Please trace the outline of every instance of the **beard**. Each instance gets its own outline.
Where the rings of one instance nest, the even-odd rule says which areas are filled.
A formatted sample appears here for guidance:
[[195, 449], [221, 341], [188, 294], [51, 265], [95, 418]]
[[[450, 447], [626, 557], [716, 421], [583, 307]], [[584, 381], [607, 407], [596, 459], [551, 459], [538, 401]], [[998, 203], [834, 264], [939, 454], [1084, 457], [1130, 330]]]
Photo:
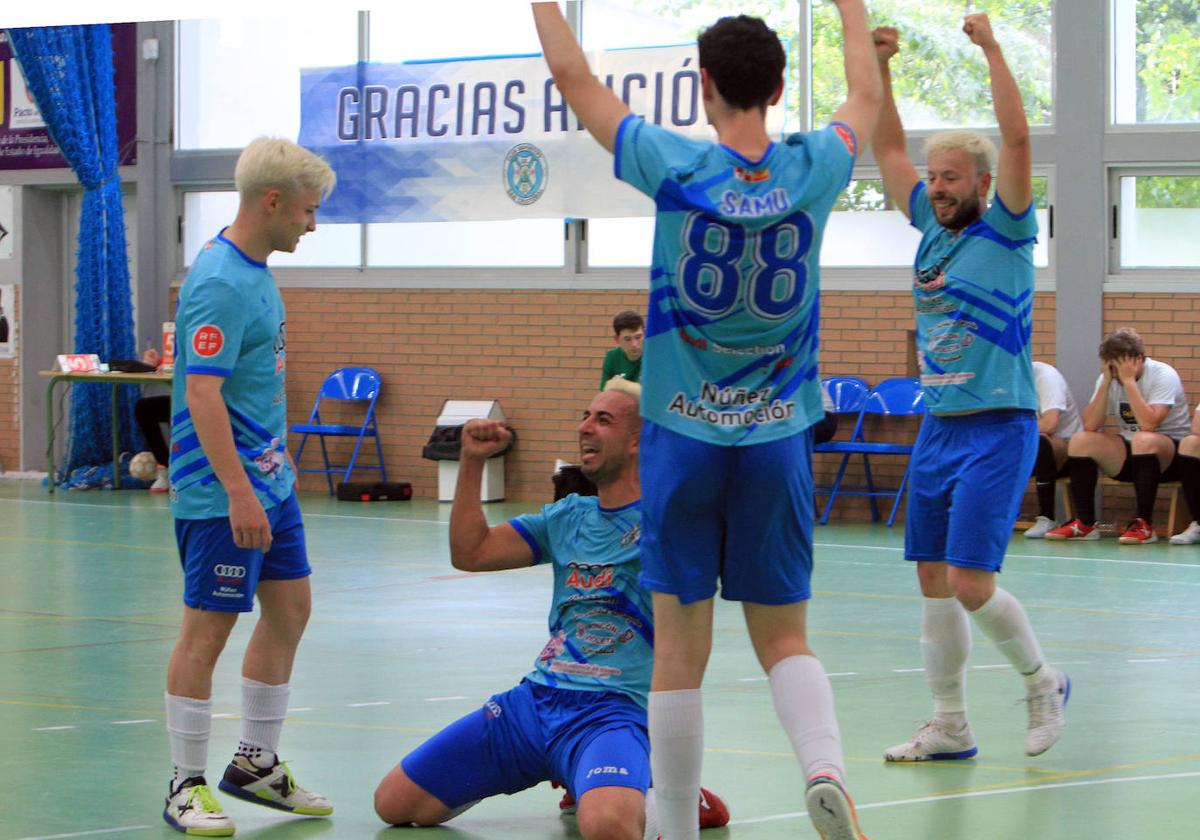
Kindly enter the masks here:
[[955, 211], [949, 220], [941, 223], [943, 227], [953, 231], [959, 231], [964, 229], [979, 218], [982, 214], [979, 197], [972, 194], [969, 198], [958, 199]]

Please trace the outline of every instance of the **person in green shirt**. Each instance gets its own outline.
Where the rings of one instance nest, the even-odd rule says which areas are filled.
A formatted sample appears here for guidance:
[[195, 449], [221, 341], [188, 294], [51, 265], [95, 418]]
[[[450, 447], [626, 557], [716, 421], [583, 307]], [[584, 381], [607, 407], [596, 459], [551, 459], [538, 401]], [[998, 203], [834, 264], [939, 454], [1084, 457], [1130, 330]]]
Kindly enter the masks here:
[[613, 319], [614, 340], [617, 346], [609, 350], [604, 357], [600, 386], [602, 389], [609, 380], [615, 376], [620, 376], [632, 382], [639, 382], [641, 369], [645, 329], [644, 321], [641, 315], [636, 312], [628, 310], [617, 314]]

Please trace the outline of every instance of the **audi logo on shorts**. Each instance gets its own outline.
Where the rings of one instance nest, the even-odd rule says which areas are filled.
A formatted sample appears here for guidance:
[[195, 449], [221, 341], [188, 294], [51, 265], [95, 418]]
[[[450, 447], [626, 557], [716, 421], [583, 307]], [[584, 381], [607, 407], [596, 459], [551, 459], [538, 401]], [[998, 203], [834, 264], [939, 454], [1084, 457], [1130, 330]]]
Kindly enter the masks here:
[[220, 564], [215, 567], [214, 572], [217, 578], [226, 579], [239, 580], [244, 578], [246, 574], [245, 566]]

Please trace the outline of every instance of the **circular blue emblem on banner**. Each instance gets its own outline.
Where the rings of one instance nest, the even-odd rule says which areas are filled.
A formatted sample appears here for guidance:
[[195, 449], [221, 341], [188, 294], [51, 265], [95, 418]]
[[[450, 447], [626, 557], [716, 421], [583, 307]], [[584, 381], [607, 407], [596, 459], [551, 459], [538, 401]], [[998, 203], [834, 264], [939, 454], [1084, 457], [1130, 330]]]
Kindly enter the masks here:
[[521, 205], [528, 205], [537, 201], [545, 191], [548, 179], [548, 167], [544, 156], [540, 149], [531, 144], [523, 143], [511, 148], [504, 159], [502, 178], [507, 194], [512, 201]]

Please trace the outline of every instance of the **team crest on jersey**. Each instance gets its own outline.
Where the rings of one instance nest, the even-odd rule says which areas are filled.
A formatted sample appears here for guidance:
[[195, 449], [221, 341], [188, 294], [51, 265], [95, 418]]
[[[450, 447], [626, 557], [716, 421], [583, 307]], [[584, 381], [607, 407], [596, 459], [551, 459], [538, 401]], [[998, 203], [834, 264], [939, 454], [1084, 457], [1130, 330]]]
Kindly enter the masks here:
[[770, 179], [770, 169], [752, 170], [741, 167], [734, 167], [734, 176], [739, 180], [749, 183], [759, 183]]
[[620, 548], [626, 548], [639, 542], [641, 536], [640, 525], [635, 525], [623, 534], [620, 543]]
[[548, 180], [548, 167], [544, 155], [538, 147], [527, 143], [523, 143], [511, 148], [505, 157], [502, 170], [502, 180], [507, 194], [512, 201], [520, 205], [528, 205], [537, 201], [545, 192]]
[[192, 342], [193, 349], [198, 356], [208, 358], [216, 355], [222, 350], [224, 342], [223, 331], [217, 326], [210, 323], [199, 328], [193, 333]]

